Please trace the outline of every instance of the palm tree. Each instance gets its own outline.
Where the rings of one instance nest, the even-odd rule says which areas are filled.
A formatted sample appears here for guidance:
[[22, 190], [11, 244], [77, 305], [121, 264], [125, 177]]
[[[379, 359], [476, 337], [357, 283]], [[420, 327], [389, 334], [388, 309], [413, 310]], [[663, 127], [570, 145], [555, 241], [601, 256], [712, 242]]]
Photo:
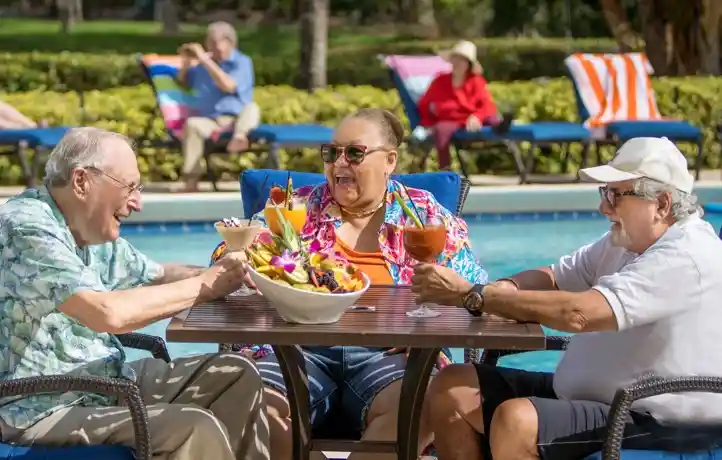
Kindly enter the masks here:
[[300, 86], [310, 91], [327, 86], [327, 71], [326, 67], [327, 55], [329, 8], [329, 0], [301, 0], [300, 13]]

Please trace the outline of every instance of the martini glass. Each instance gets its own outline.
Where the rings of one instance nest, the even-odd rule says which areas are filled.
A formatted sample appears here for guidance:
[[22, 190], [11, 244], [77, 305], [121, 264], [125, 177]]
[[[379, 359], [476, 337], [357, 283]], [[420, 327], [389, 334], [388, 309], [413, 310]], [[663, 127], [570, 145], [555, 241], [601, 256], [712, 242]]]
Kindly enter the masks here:
[[[217, 231], [227, 244], [227, 251], [235, 252], [238, 251], [245, 251], [253, 242], [257, 234], [263, 227], [260, 221], [244, 219], [245, 220], [237, 220], [239, 225], [235, 226], [226, 226], [223, 221], [216, 222], [215, 227]], [[247, 296], [255, 294], [256, 291], [244, 284], [243, 286], [231, 294], [231, 296]]]
[[[447, 230], [442, 220], [437, 218], [427, 218], [422, 227], [418, 226], [409, 218], [403, 232], [404, 248], [411, 257], [420, 262], [435, 264], [443, 251], [446, 243]], [[414, 310], [406, 312], [406, 316], [421, 318], [431, 318], [439, 316], [441, 313], [431, 308], [433, 304], [429, 303], [424, 303]]]

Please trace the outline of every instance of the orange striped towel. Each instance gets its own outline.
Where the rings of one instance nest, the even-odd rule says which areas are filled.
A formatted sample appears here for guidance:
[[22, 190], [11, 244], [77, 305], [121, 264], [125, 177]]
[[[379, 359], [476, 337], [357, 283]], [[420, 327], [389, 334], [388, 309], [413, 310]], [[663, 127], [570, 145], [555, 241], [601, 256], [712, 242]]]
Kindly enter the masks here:
[[586, 127], [600, 127], [615, 121], [644, 120], [655, 120], [662, 119], [651, 83], [650, 74], [653, 74], [653, 69], [645, 53], [599, 54], [575, 53], [566, 58], [565, 62], [577, 91], [581, 103], [582, 117], [586, 119], [585, 123]]

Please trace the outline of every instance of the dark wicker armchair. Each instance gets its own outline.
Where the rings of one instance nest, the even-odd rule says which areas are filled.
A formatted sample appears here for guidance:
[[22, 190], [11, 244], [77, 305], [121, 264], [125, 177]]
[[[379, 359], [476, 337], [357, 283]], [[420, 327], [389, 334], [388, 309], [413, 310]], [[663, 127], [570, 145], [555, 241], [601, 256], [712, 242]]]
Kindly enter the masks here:
[[[78, 377], [62, 375], [50, 375], [52, 376], [30, 377], [0, 382], [0, 398], [23, 395], [74, 391], [104, 394], [122, 399], [129, 408], [135, 432], [135, 440], [134, 455], [137, 460], [150, 460], [152, 455], [146, 408], [141, 397], [139, 389], [135, 383], [123, 378], [87, 377]], [[170, 357], [164, 340], [158, 337], [137, 333], [129, 333], [116, 336], [124, 347], [146, 350], [150, 352], [154, 358], [170, 362]]]
[[[668, 393], [699, 392], [722, 393], [722, 378], [716, 377], [689, 377], [667, 378], [651, 377], [639, 381], [633, 385], [626, 388], [620, 388], [615, 394], [609, 416], [607, 436], [601, 452], [585, 459], [619, 460], [622, 453], [622, 445], [624, 430], [632, 404], [638, 400]], [[485, 350], [480, 357], [480, 362], [491, 365], [496, 365], [501, 357], [525, 352], [521, 350]], [[565, 351], [571, 336], [547, 336], [546, 341], [546, 350]], [[714, 450], [709, 458], [716, 458], [722, 454], [722, 450]], [[659, 459], [658, 452], [650, 452], [650, 459]], [[683, 455], [675, 458], [684, 459]], [[637, 456], [633, 458], [643, 458]]]

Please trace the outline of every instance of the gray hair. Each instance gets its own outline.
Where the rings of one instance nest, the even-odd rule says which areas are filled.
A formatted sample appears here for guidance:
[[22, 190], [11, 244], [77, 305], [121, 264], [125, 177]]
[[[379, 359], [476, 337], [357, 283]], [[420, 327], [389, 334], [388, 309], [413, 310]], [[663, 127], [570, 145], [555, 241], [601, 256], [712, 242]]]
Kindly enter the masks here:
[[207, 28], [207, 35], [217, 35], [222, 38], [227, 39], [231, 42], [233, 46], [237, 46], [237, 36], [236, 29], [230, 24], [224, 21], [218, 21], [210, 24]]
[[85, 167], [101, 168], [107, 158], [107, 151], [103, 147], [110, 141], [114, 140], [123, 142], [133, 149], [133, 141], [126, 136], [103, 129], [91, 127], [80, 127], [70, 129], [52, 151], [46, 164], [45, 171], [44, 184], [49, 187], [62, 187], [70, 183], [73, 169]]
[[657, 200], [661, 193], [671, 193], [671, 209], [672, 215], [676, 222], [695, 214], [702, 218], [704, 212], [702, 207], [698, 205], [698, 197], [692, 193], [686, 193], [679, 190], [672, 186], [644, 177], [635, 181], [633, 187], [634, 192], [644, 199], [651, 200]]

